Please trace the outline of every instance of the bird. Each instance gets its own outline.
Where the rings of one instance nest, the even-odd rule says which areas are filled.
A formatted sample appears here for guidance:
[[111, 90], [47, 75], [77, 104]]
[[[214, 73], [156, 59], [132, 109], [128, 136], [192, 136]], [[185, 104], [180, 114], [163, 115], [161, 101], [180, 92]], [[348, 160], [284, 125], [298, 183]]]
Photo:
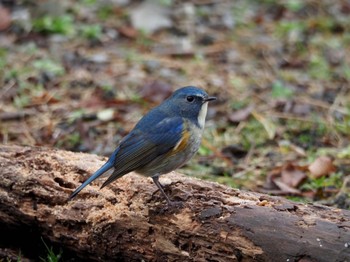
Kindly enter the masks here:
[[69, 200], [71, 200], [86, 186], [112, 168], [113, 170], [112, 174], [103, 182], [101, 189], [119, 178], [133, 171], [144, 176], [151, 177], [170, 207], [173, 203], [164, 191], [163, 187], [159, 181], [159, 176], [170, 172], [182, 166], [190, 160], [199, 149], [207, 115], [208, 102], [216, 100], [216, 97], [209, 96], [203, 89], [192, 86], [186, 86], [174, 91], [171, 96], [162, 103], [149, 111], [121, 141], [106, 163], [95, 172], [70, 195]]

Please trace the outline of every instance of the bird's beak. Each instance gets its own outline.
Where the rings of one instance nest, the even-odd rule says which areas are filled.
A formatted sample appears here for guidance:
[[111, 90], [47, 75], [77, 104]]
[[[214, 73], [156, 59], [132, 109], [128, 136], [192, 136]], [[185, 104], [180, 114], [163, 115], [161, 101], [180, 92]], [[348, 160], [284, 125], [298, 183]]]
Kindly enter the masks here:
[[204, 99], [204, 103], [205, 102], [213, 101], [217, 99], [216, 97], [208, 97]]

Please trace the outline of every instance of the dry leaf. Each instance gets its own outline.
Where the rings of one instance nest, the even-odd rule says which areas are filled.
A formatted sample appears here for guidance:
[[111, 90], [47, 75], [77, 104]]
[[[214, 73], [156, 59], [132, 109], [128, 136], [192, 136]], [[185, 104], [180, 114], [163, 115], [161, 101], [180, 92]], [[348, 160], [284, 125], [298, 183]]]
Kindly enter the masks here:
[[109, 108], [98, 112], [97, 114], [97, 118], [100, 120], [105, 121], [109, 121], [113, 119], [114, 117], [114, 109]]
[[283, 168], [281, 174], [281, 181], [291, 187], [296, 188], [307, 178], [306, 174], [300, 169], [296, 166], [291, 163], [287, 163]]
[[276, 167], [268, 173], [265, 183], [263, 187], [268, 190], [274, 190], [278, 188], [273, 181], [277, 178], [281, 176], [281, 175], [282, 168], [279, 166]]
[[254, 106], [250, 105], [246, 107], [236, 111], [232, 113], [228, 116], [228, 118], [231, 122], [236, 123], [246, 120], [250, 115], [253, 109], [253, 107]]
[[281, 193], [288, 194], [293, 194], [298, 195], [302, 193], [298, 190], [292, 187], [291, 187], [283, 182], [278, 178], [276, 178], [273, 182], [275, 183], [277, 187], [281, 190], [280, 195]]
[[131, 39], [135, 39], [138, 35], [138, 31], [134, 28], [130, 26], [119, 26], [121, 27], [117, 27], [119, 28], [117, 29], [119, 33], [123, 36]]
[[146, 100], [156, 103], [160, 103], [170, 96], [172, 94], [173, 90], [171, 86], [171, 85], [161, 81], [154, 81], [154, 82], [143, 85], [141, 91], [141, 96]]
[[270, 190], [264, 193], [283, 194], [289, 194], [300, 195], [301, 193], [296, 187], [300, 185], [307, 177], [304, 171], [305, 168], [301, 166], [295, 165], [291, 163], [284, 164], [286, 165], [275, 167], [268, 175], [264, 187], [265, 189]]
[[0, 31], [7, 29], [11, 24], [11, 15], [8, 9], [4, 7], [0, 6]]
[[317, 178], [328, 175], [336, 170], [335, 166], [333, 165], [333, 161], [330, 157], [326, 156], [319, 156], [314, 162], [309, 165], [309, 170], [311, 174], [311, 177], [316, 178]]
[[150, 34], [160, 29], [165, 28], [170, 28], [173, 24], [170, 16], [172, 11], [170, 7], [161, 3], [157, 1], [147, 0], [142, 2], [137, 6], [133, 8], [130, 12], [130, 17], [131, 23], [133, 27], [139, 30], [143, 30], [145, 32]]
[[272, 121], [271, 120], [255, 111], [252, 111], [252, 115], [262, 124], [268, 134], [269, 139], [273, 139], [275, 137], [276, 131], [276, 127]]

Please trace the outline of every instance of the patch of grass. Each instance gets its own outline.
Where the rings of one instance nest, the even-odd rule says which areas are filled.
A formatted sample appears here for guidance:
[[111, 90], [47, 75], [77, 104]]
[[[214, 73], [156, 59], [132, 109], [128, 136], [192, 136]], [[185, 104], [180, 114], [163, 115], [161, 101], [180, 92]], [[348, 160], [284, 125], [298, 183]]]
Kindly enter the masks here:
[[144, 32], [146, 31], [140, 30], [139, 31], [138, 35], [137, 33], [136, 44], [145, 48], [148, 48], [152, 46], [154, 42], [153, 41], [152, 39], [148, 37], [148, 33]]
[[302, 197], [296, 196], [286, 196], [284, 197], [292, 201], [302, 203], [309, 203], [310, 201]]
[[13, 103], [15, 107], [19, 109], [27, 106], [31, 104], [32, 97], [41, 95], [43, 91], [43, 89], [42, 85], [38, 84], [39, 85], [34, 85], [24, 81], [21, 81], [16, 95], [13, 100]]
[[80, 132], [74, 131], [72, 133], [67, 135], [61, 139], [56, 142], [58, 143], [54, 146], [56, 146], [59, 148], [66, 148], [70, 150], [72, 150], [78, 146], [81, 142], [81, 137], [79, 133]]
[[231, 109], [235, 111], [236, 110], [242, 109], [247, 106], [250, 102], [250, 101], [245, 100], [241, 99], [243, 100], [232, 101], [230, 105]]
[[350, 116], [346, 116], [345, 118], [344, 116], [344, 121], [341, 123], [335, 123], [333, 126], [337, 132], [338, 132], [346, 136], [350, 133]]
[[309, 145], [313, 143], [312, 142], [314, 138], [313, 139], [313, 134], [309, 133], [303, 133], [297, 136], [297, 141], [298, 139], [299, 144], [305, 145]]
[[[251, 6], [249, 3], [249, 1], [239, 1], [239, 4], [234, 4], [232, 10], [232, 12], [234, 19], [235, 26], [243, 28], [252, 28], [255, 26], [249, 18], [248, 20], [250, 9], [251, 11]], [[233, 30], [233, 32], [236, 36], [235, 31], [235, 30]]]
[[97, 17], [102, 20], [106, 20], [112, 16], [113, 14], [113, 6], [111, 5], [103, 5], [98, 9], [97, 13]]
[[333, 30], [336, 25], [336, 21], [335, 21], [334, 17], [324, 16], [325, 15], [321, 15], [317, 16], [311, 16], [307, 21], [308, 26], [314, 30], [320, 32], [329, 32]]
[[350, 145], [348, 145], [348, 146], [342, 149], [338, 152], [337, 157], [342, 158], [342, 159], [349, 158], [350, 160]]
[[85, 38], [89, 40], [100, 40], [102, 36], [102, 29], [101, 25], [97, 24], [92, 24], [94, 25], [83, 25], [81, 28], [81, 35]]
[[285, 85], [280, 81], [277, 81], [272, 84], [272, 89], [271, 96], [274, 98], [286, 98], [284, 99], [290, 98], [294, 95], [294, 91], [290, 88]]
[[[291, 120], [284, 120], [279, 124], [285, 126], [286, 128], [285, 132], [283, 132], [282, 136], [284, 140], [288, 140], [304, 148], [311, 148], [315, 146], [319, 146], [323, 143], [322, 138], [331, 130], [331, 126], [327, 126], [326, 123], [321, 122], [317, 123], [312, 123], [295, 120], [289, 119]], [[317, 119], [317, 114], [312, 118]]]
[[15, 96], [13, 102], [13, 103], [16, 108], [23, 108], [29, 105], [31, 100], [29, 95], [25, 94], [19, 96]]
[[59, 262], [62, 257], [62, 250], [57, 254], [56, 254], [51, 246], [50, 249], [42, 238], [42, 241], [47, 251], [47, 255], [46, 258], [39, 257], [41, 258], [39, 259], [44, 262]]
[[329, 177], [324, 176], [317, 178], [309, 178], [307, 182], [303, 184], [300, 188], [302, 190], [317, 190], [329, 187], [341, 188], [343, 179], [343, 174], [340, 172], [336, 173], [332, 173]]
[[65, 71], [64, 67], [60, 64], [50, 59], [41, 59], [33, 61], [33, 65], [35, 69], [48, 73], [54, 76], [60, 76], [64, 75]]
[[281, 38], [283, 39], [287, 36], [292, 34], [297, 35], [301, 34], [305, 31], [306, 27], [305, 21], [295, 20], [288, 21], [282, 20], [282, 21], [278, 23], [275, 29], [276, 31], [276, 35]]
[[38, 18], [33, 21], [33, 27], [34, 31], [47, 34], [58, 34], [67, 35], [67, 36], [75, 34], [74, 20], [73, 16], [72, 16], [68, 14], [64, 14], [66, 15], [58, 16], [50, 16], [46, 15], [42, 17]]
[[81, 3], [88, 6], [91, 5], [95, 5], [97, 2], [97, 0], [80, 0]]
[[315, 79], [326, 80], [330, 79], [331, 78], [331, 74], [330, 67], [327, 61], [323, 56], [319, 55], [312, 55], [308, 66], [308, 72], [311, 77]]
[[20, 74], [18, 70], [14, 68], [10, 68], [5, 72], [4, 77], [4, 79], [7, 80], [16, 79], [18, 78]]
[[[247, 82], [246, 84], [247, 79], [245, 79], [245, 78], [238, 75], [234, 75], [236, 76], [230, 78], [230, 82], [233, 87], [237, 90], [242, 92], [246, 90], [247, 86]], [[241, 101], [235, 101], [235, 103], [239, 102]]]
[[36, 44], [35, 42], [29, 42], [25, 44], [18, 47], [18, 51], [21, 53], [26, 54], [24, 55], [34, 56], [38, 53], [40, 53], [40, 49], [39, 48]]
[[218, 176], [215, 181], [221, 184], [223, 184], [229, 186], [233, 188], [241, 188], [242, 186], [242, 181], [237, 181], [237, 179], [234, 179], [230, 174], [226, 173], [222, 176]]
[[4, 69], [7, 64], [7, 56], [8, 52], [7, 49], [3, 48], [0, 48], [0, 72]]
[[158, 0], [159, 3], [165, 6], [172, 6], [174, 2], [173, 0]]
[[71, 112], [68, 118], [68, 123], [71, 124], [77, 120], [82, 118], [86, 111], [83, 109], [79, 109], [77, 110], [73, 110], [75, 111]]
[[126, 62], [131, 64], [136, 63], [140, 63], [144, 61], [142, 57], [136, 50], [130, 49], [126, 49], [125, 52], [125, 58]]
[[241, 134], [241, 143], [245, 150], [249, 150], [249, 149], [253, 144], [257, 146], [258, 147], [264, 145], [269, 139], [267, 132], [261, 132], [265, 129], [264, 128], [260, 122], [254, 119], [248, 121], [245, 127], [242, 129]]
[[284, 1], [283, 4], [287, 9], [293, 12], [297, 12], [301, 10], [305, 5], [304, 1], [300, 0], [286, 0], [288, 1]]
[[212, 154], [213, 152], [208, 148], [203, 145], [201, 145], [198, 151], [198, 154], [201, 156], [208, 156]]
[[350, 66], [345, 63], [344, 64], [342, 68], [342, 74], [346, 80], [350, 81]]

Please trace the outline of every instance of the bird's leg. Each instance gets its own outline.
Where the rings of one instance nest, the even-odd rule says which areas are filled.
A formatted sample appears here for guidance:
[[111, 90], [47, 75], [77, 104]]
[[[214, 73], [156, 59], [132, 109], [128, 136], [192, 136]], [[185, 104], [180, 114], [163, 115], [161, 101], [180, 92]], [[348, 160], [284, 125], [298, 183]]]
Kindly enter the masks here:
[[153, 181], [157, 186], [163, 195], [165, 197], [168, 204], [170, 206], [172, 205], [172, 201], [169, 198], [164, 191], [162, 186], [159, 181], [159, 175], [154, 176], [152, 177]]

